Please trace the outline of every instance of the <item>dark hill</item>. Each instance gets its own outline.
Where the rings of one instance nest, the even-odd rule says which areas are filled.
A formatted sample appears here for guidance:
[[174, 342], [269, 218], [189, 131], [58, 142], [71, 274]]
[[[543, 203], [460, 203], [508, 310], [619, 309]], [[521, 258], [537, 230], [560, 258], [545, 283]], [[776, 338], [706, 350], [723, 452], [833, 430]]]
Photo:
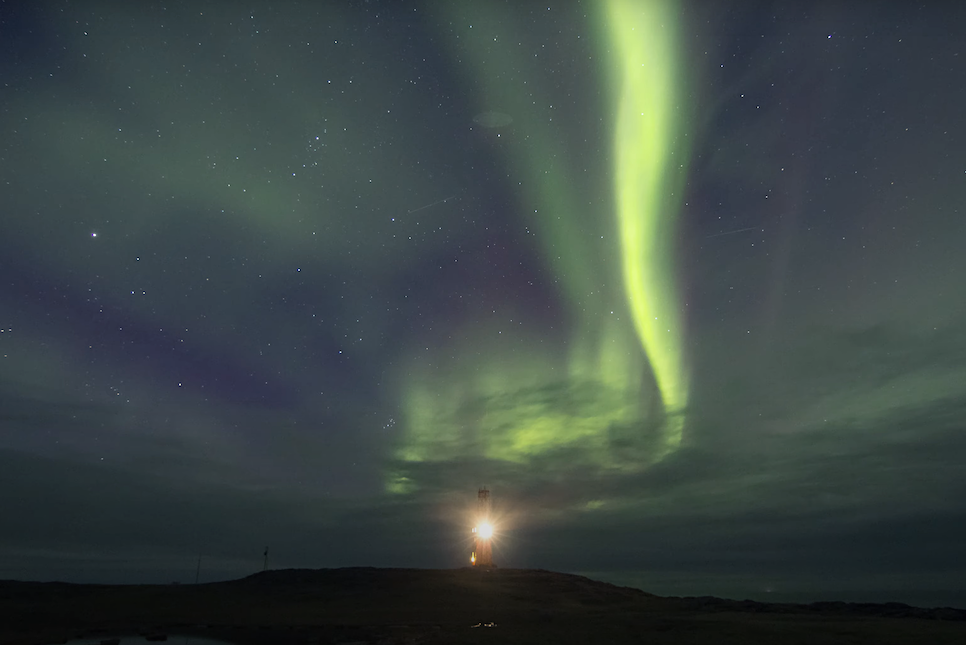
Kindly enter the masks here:
[[267, 571], [234, 581], [197, 585], [146, 585], [116, 586], [55, 583], [0, 582], [0, 645], [52, 643], [81, 635], [93, 643], [107, 636], [140, 633], [195, 634], [242, 644], [337, 643], [701, 643], [966, 643], [966, 612], [953, 609], [926, 610], [900, 605], [852, 605], [844, 603], [818, 603], [811, 605], [781, 605], [710, 598], [665, 598], [572, 575], [536, 570], [437, 570], [349, 568], [341, 569]]

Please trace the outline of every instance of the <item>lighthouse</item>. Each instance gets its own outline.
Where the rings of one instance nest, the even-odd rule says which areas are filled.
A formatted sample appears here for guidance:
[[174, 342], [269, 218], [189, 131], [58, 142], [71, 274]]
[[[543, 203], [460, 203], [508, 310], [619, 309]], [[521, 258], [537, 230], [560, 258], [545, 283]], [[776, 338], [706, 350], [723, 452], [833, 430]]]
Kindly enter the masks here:
[[478, 489], [478, 498], [476, 520], [476, 525], [473, 529], [475, 548], [471, 556], [471, 563], [474, 567], [487, 568], [493, 567], [491, 541], [493, 534], [493, 527], [491, 523], [490, 491], [485, 487]]

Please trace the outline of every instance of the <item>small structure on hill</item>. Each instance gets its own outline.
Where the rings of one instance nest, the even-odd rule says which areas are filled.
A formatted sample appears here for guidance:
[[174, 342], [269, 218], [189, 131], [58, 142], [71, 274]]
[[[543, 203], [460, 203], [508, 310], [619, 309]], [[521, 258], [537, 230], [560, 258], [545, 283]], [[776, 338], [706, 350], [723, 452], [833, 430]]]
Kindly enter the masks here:
[[474, 550], [471, 556], [471, 563], [474, 567], [487, 568], [493, 567], [491, 542], [493, 535], [493, 527], [491, 522], [490, 491], [485, 487], [478, 489], [478, 503], [476, 525], [473, 529], [474, 537]]

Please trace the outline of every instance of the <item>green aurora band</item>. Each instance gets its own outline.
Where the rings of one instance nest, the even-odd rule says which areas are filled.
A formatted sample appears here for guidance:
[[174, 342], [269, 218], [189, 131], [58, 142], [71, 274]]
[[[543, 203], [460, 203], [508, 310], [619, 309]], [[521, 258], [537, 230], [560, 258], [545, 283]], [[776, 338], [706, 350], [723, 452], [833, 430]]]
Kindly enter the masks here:
[[674, 216], [679, 208], [684, 162], [679, 162], [674, 168], [676, 136], [680, 130], [676, 113], [678, 92], [674, 82], [679, 75], [676, 65], [676, 16], [671, 3], [654, 1], [612, 0], [607, 3], [611, 41], [617, 52], [620, 79], [614, 139], [616, 200], [622, 250], [622, 272], [627, 300], [642, 347], [647, 354], [668, 416], [667, 451], [680, 445], [683, 426], [683, 412], [687, 402], [688, 386], [682, 347], [682, 322], [678, 313], [672, 258]]
[[[610, 102], [583, 116], [552, 107], [559, 83], [541, 66], [546, 41], [580, 43], [582, 23], [564, 35], [533, 33], [533, 25], [517, 25], [485, 3], [445, 3], [443, 24], [453, 24], [452, 44], [460, 59], [473, 66], [468, 93], [475, 93], [481, 111], [505, 112], [513, 116], [513, 129], [500, 138], [496, 148], [517, 183], [519, 199], [570, 316], [566, 350], [545, 342], [539, 331], [506, 325], [506, 320], [527, 317], [507, 303], [505, 310], [453, 335], [431, 351], [419, 346], [397, 378], [405, 411], [404, 433], [387, 489], [401, 494], [419, 487], [419, 464], [487, 459], [553, 476], [560, 464], [619, 473], [636, 472], [665, 457], [681, 444], [688, 390], [678, 297], [674, 282], [673, 246], [686, 154], [678, 149], [681, 131], [677, 61], [677, 7], [671, 2], [610, 1], [600, 4], [601, 50], [595, 58], [605, 60]], [[599, 111], [612, 114], [610, 168], [585, 154], [586, 139], [573, 136], [599, 125]]]

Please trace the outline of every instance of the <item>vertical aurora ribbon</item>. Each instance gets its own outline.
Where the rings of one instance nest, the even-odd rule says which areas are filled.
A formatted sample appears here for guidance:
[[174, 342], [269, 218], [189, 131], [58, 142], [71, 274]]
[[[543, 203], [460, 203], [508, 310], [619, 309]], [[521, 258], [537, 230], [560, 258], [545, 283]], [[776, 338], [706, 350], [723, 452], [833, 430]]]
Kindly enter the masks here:
[[682, 118], [680, 101], [677, 40], [678, 28], [675, 4], [667, 1], [609, 0], [606, 5], [606, 27], [612, 54], [611, 81], [615, 110], [613, 138], [615, 206], [621, 245], [621, 270], [626, 299], [641, 346], [647, 355], [668, 417], [664, 448], [669, 451], [679, 445], [683, 428], [683, 412], [687, 403], [688, 385], [683, 348], [683, 329], [674, 274], [674, 222], [679, 208], [686, 153], [680, 143]]
[[[469, 95], [480, 112], [499, 111], [512, 115], [512, 127], [492, 147], [512, 176], [520, 228], [531, 234], [560, 299], [566, 338], [547, 343], [542, 330], [530, 324], [508, 326], [502, 321], [527, 319], [526, 307], [509, 297], [491, 317], [483, 310], [473, 322], [452, 330], [438, 348], [416, 347], [398, 376], [406, 428], [387, 487], [399, 493], [418, 489], [421, 463], [462, 463], [475, 457], [517, 466], [530, 475], [539, 470], [551, 478], [556, 468], [582, 468], [611, 473], [638, 472], [671, 453], [681, 444], [688, 390], [679, 299], [675, 285], [673, 249], [685, 160], [678, 54], [676, 4], [660, 0], [606, 0], [596, 5], [597, 45], [586, 44], [587, 23], [576, 13], [544, 22], [494, 9], [490, 3], [458, 2], [439, 4], [458, 59], [466, 65]], [[555, 56], [576, 56], [581, 50], [601, 66], [576, 68], [587, 75], [561, 84]], [[607, 93], [589, 91], [577, 102], [568, 87], [595, 87], [598, 70]]]

